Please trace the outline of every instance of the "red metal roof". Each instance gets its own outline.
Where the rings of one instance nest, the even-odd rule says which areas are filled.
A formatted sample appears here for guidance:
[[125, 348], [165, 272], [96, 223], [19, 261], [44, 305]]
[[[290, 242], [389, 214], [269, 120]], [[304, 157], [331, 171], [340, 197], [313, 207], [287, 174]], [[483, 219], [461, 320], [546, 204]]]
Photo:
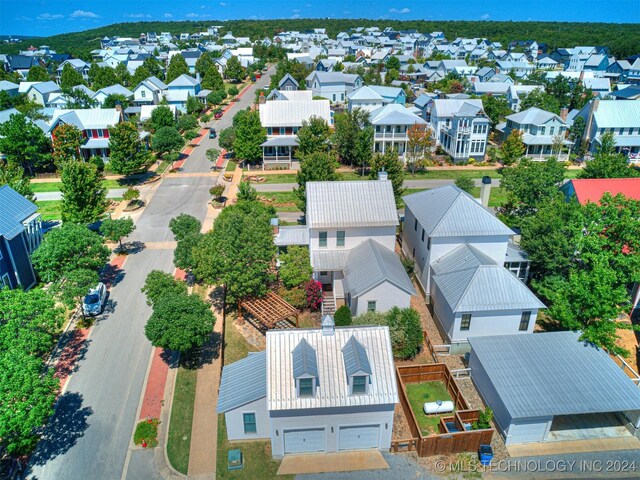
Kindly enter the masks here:
[[606, 191], [614, 196], [618, 194], [622, 194], [626, 197], [631, 199], [640, 200], [640, 178], [616, 178], [614, 179], [572, 179], [571, 182], [576, 196], [579, 202], [584, 205], [589, 202], [598, 203]]

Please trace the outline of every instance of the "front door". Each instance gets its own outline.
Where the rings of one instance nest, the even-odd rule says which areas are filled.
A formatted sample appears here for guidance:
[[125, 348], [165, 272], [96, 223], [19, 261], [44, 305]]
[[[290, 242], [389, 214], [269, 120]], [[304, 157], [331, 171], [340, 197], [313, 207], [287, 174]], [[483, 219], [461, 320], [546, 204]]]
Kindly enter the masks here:
[[330, 286], [332, 285], [333, 272], [329, 271], [320, 271], [318, 275], [318, 280], [323, 286], [323, 287], [327, 285]]

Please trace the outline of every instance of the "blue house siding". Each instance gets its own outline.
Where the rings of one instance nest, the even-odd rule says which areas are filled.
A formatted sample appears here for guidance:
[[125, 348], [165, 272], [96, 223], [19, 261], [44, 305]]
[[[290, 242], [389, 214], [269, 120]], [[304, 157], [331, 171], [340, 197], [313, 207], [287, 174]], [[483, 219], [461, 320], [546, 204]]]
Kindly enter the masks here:
[[14, 266], [17, 273], [17, 280], [24, 289], [28, 289], [35, 285], [36, 281], [35, 275], [25, 241], [24, 236], [24, 232], [7, 242], [10, 256], [13, 261]]
[[9, 256], [9, 252], [7, 248], [5, 239], [2, 237], [0, 237], [0, 288], [8, 281], [8, 287], [12, 289], [18, 286], [13, 267]]

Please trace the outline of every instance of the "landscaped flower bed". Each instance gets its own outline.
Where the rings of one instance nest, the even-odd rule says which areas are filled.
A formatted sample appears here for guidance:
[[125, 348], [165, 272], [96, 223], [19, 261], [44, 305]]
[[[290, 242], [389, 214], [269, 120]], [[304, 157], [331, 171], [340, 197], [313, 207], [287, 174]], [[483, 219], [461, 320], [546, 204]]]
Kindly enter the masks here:
[[155, 418], [150, 419], [139, 422], [134, 433], [134, 444], [140, 445], [144, 448], [150, 447], [152, 448], [158, 446], [158, 430], [159, 420]]

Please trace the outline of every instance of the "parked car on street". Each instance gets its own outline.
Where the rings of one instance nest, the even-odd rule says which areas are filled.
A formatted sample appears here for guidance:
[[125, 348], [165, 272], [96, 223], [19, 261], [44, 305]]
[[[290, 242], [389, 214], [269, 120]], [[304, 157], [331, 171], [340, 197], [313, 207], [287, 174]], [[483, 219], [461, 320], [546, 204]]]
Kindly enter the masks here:
[[106, 301], [107, 293], [107, 288], [101, 281], [96, 287], [92, 288], [84, 298], [82, 307], [85, 315], [99, 315], [103, 310]]
[[209, 133], [209, 138], [211, 139], [215, 139], [217, 137], [217, 133], [215, 128], [210, 128]]
[[223, 115], [223, 114], [222, 110], [216, 110], [214, 113], [214, 117], [216, 120], [221, 118]]

